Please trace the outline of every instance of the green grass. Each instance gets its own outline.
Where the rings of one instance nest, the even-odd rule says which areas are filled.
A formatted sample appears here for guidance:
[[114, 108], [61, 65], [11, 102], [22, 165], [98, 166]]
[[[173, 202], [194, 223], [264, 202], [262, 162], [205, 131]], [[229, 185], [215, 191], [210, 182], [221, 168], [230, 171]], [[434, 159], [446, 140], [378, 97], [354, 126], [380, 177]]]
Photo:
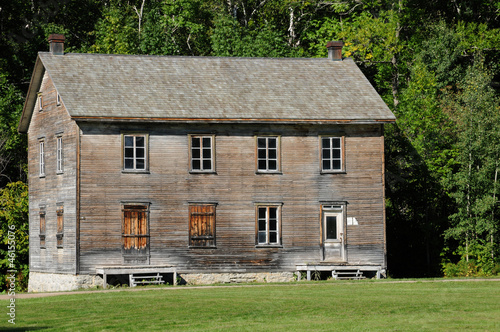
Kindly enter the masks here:
[[[491, 331], [500, 330], [500, 281], [421, 282], [405, 283], [381, 282], [330, 282], [305, 282], [285, 284], [270, 284], [247, 287], [234, 287], [194, 288], [184, 287], [156, 288], [140, 291], [101, 292], [97, 291], [87, 294], [63, 295], [43, 298], [17, 299], [15, 328], [19, 330], [129, 331], [174, 330], [199, 331], [350, 331], [446, 331], [469, 330]], [[0, 328], [9, 326], [6, 315], [2, 314]]]

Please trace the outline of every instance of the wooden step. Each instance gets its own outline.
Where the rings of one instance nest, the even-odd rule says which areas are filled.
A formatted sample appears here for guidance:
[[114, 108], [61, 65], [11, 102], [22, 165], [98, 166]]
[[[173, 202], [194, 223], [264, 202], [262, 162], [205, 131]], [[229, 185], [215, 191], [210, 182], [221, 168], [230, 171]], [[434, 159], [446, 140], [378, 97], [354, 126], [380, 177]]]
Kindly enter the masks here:
[[149, 284], [163, 284], [166, 282], [163, 280], [163, 276], [159, 273], [155, 274], [157, 275], [151, 275], [153, 274], [147, 275], [137, 275], [131, 274], [129, 275], [130, 287], [134, 287], [140, 284], [142, 285]]
[[363, 272], [359, 270], [334, 270], [333, 269], [332, 274], [333, 279], [338, 280], [359, 280], [364, 279], [367, 277], [363, 276]]

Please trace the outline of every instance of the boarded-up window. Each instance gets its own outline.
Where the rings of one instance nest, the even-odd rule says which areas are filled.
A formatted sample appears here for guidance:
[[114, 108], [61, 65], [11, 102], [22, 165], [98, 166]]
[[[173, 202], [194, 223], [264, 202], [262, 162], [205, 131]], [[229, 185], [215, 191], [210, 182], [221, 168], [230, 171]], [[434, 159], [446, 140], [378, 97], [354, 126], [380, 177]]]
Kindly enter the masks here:
[[44, 249], [46, 246], [46, 240], [45, 242], [46, 234], [46, 215], [45, 208], [40, 208], [39, 216], [40, 218], [40, 231], [39, 235], [40, 241], [40, 248]]
[[216, 233], [215, 230], [215, 216], [216, 218], [215, 210], [216, 204], [197, 204], [189, 206], [189, 247], [215, 247], [216, 243], [215, 238]]
[[139, 250], [147, 248], [149, 236], [148, 219], [148, 212], [149, 208], [148, 205], [123, 205], [122, 244], [125, 250], [135, 249]]
[[64, 223], [64, 208], [62, 204], [59, 204], [57, 210], [57, 231], [56, 235], [57, 241], [57, 247], [62, 249], [63, 245]]

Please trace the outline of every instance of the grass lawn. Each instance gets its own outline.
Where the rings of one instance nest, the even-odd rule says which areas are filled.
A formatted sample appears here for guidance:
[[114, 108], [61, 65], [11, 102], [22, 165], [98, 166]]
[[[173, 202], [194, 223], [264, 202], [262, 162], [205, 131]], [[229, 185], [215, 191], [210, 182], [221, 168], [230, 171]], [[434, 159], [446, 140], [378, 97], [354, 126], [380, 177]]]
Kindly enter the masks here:
[[[220, 331], [224, 330], [241, 331], [421, 331], [431, 330], [446, 331], [472, 330], [500, 331], [500, 281], [425, 282], [399, 283], [385, 281], [377, 282], [339, 282], [329, 281], [258, 285], [247, 287], [223, 286], [210, 288], [170, 287], [156, 288], [140, 291], [100, 292], [16, 300], [16, 326], [7, 323], [8, 315], [2, 314], [0, 329], [13, 328], [18, 331], [35, 330], [114, 331], [149, 331], [153, 330]], [[7, 310], [2, 300], [3, 313]]]

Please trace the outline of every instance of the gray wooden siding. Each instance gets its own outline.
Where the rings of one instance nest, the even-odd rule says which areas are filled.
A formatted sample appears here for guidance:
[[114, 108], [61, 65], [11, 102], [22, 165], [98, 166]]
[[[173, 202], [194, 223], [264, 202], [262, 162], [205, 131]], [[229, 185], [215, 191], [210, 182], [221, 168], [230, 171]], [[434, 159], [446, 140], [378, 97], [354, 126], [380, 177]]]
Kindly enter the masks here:
[[[347, 201], [347, 217], [356, 217], [358, 225], [347, 226], [347, 249], [350, 263], [385, 264], [383, 178], [383, 144], [381, 125], [235, 125], [223, 124], [187, 125], [159, 124], [137, 125], [81, 122], [81, 241], [81, 273], [94, 273], [96, 265], [123, 265], [121, 249], [121, 207], [123, 202], [150, 202], [150, 264], [175, 264], [179, 271], [221, 271], [294, 270], [296, 264], [320, 262], [320, 201]], [[216, 248], [205, 249], [189, 248], [189, 202], [206, 203], [213, 202], [218, 203], [216, 210]], [[278, 248], [255, 248], [255, 203], [282, 202], [282, 246]], [[122, 152], [121, 133], [131, 131], [149, 133], [149, 173], [122, 173]], [[189, 174], [188, 134], [215, 134], [215, 174]], [[319, 148], [319, 135], [336, 134], [345, 134], [346, 173], [320, 175]], [[255, 134], [275, 134], [281, 136], [281, 174], [255, 174]]]
[[[38, 101], [33, 114], [28, 132], [29, 200], [30, 250], [30, 271], [42, 272], [76, 273], [76, 187], [77, 171], [76, 167], [77, 153], [76, 147], [78, 130], [77, 126], [70, 118], [63, 105], [59, 106], [56, 103], [57, 92], [49, 76], [45, 74], [40, 90], [43, 97], [43, 110], [38, 112]], [[64, 225], [63, 248], [57, 248], [57, 203], [64, 203]], [[45, 249], [40, 249], [39, 206], [45, 204], [46, 218], [46, 244]], [[57, 135], [61, 135], [63, 139], [63, 146], [64, 174], [56, 174], [56, 161]], [[44, 138], [45, 146], [45, 177], [39, 177], [39, 138]]]

